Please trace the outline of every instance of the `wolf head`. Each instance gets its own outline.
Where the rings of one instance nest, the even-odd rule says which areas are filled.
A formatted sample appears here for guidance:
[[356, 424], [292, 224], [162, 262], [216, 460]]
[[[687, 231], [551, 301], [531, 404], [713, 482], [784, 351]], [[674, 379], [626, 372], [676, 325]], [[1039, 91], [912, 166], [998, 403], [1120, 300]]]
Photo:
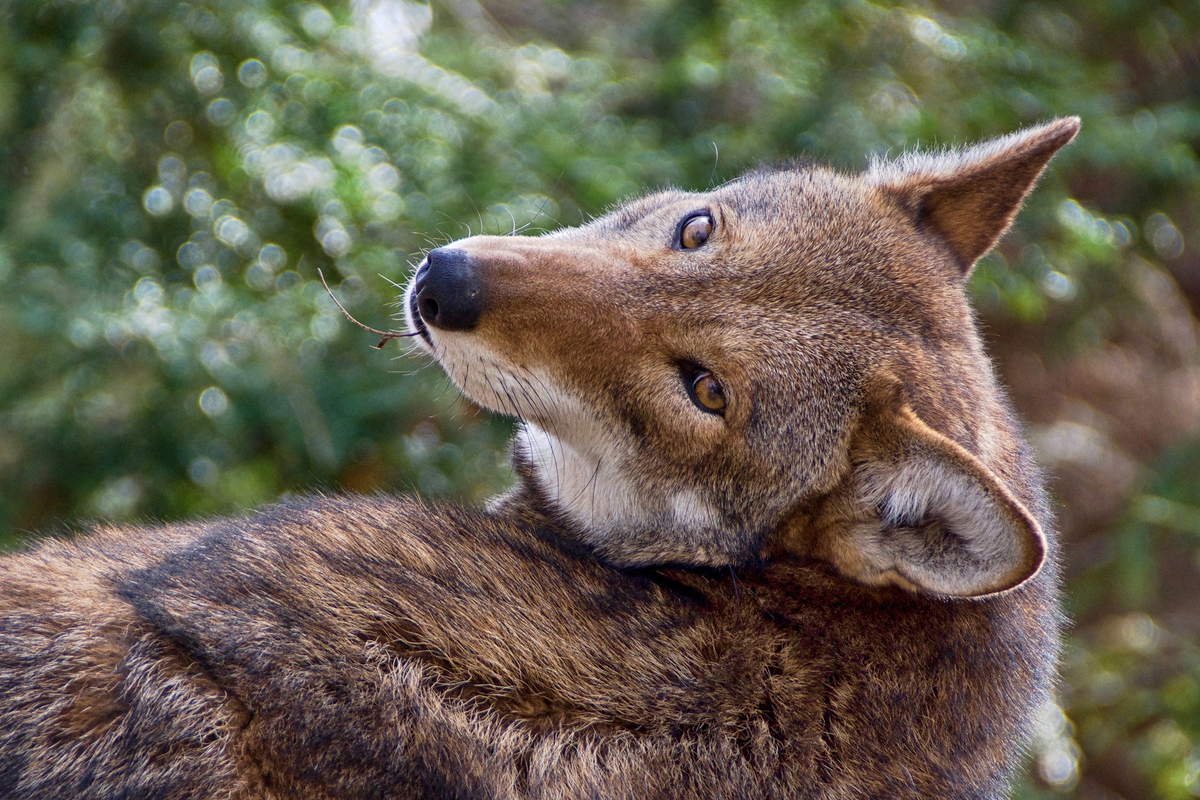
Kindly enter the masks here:
[[851, 579], [943, 595], [978, 596], [1014, 588], [1038, 572], [1047, 553], [1046, 537], [1030, 510], [1038, 484], [979, 341], [963, 287], [975, 261], [995, 245], [1053, 154], [1075, 136], [1080, 121], [1067, 118], [963, 150], [904, 156], [854, 176], [811, 165], [759, 170], [706, 193], [665, 191], [631, 202], [588, 224], [535, 237], [473, 236], [429, 252], [405, 293], [407, 325], [468, 397], [486, 408], [521, 419], [514, 455], [528, 492], [560, 519], [566, 532], [615, 565], [739, 565], [785, 550], [827, 559]]

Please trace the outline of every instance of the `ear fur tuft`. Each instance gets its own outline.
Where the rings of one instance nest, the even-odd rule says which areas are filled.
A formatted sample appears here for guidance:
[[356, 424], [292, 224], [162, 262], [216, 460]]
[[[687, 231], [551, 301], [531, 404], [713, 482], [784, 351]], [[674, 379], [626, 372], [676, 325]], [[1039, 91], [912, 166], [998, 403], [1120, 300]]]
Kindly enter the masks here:
[[919, 224], [939, 237], [949, 246], [959, 261], [964, 279], [978, 259], [991, 249], [1008, 228], [1024, 200], [1054, 154], [1076, 136], [1081, 124], [1078, 117], [1064, 117], [1044, 125], [991, 140], [963, 149], [929, 154], [914, 152], [904, 154], [894, 161], [873, 163], [867, 173], [867, 180], [897, 198], [916, 218]]
[[977, 597], [1013, 589], [1038, 573], [1046, 557], [1046, 540], [1038, 523], [992, 471], [958, 444], [924, 424], [903, 401], [898, 383], [877, 383], [865, 410], [852, 447], [853, 469], [845, 485], [831, 497], [814, 553], [833, 562], [846, 575], [871, 585], [893, 584], [915, 591], [948, 596]]

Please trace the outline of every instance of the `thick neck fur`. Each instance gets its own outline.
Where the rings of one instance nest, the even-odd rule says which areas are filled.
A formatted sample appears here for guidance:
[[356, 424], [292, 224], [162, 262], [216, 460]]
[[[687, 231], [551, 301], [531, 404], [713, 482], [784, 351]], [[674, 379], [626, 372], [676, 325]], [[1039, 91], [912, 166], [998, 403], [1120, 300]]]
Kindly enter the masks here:
[[746, 555], [721, 549], [721, 517], [699, 492], [685, 488], [669, 494], [658, 493], [638, 481], [621, 450], [605, 438], [598, 438], [596, 450], [586, 451], [529, 423], [522, 423], [513, 444], [513, 457], [525, 489], [513, 495], [539, 509], [546, 509], [567, 526], [579, 540], [595, 552], [620, 563], [623, 554], [611, 550], [615, 539], [626, 549], [636, 539], [639, 558], [659, 563], [676, 561], [669, 549], [673, 531], [685, 531], [689, 541], [696, 543], [689, 563], [719, 565], [748, 560]]

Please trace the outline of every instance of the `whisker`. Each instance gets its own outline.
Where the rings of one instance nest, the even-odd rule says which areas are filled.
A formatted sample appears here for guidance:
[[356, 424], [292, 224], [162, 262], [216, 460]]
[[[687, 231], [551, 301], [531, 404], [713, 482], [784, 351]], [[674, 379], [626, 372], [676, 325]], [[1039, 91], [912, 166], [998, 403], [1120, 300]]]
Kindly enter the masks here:
[[603, 458], [602, 456], [597, 459], [597, 465], [591, 482], [592, 486], [590, 502], [590, 514], [593, 519], [596, 515], [596, 489], [598, 485], [598, 477], [602, 464]]
[[[469, 201], [475, 210], [476, 212], [480, 227], [479, 231], [482, 236], [486, 231], [486, 226], [479, 208], [469, 193], [467, 196]], [[468, 233], [470, 236], [470, 230], [468, 226]]]
[[453, 388], [453, 390], [450, 402], [436, 411], [438, 415], [446, 413], [462, 396], [461, 389], [450, 376], [454, 370], [454, 363], [443, 361], [443, 356], [438, 356], [438, 361], [444, 364], [445, 368], [446, 381], [443, 385], [442, 396], [437, 399], [441, 400], [449, 389]]
[[500, 408], [501, 413], [508, 415], [512, 415], [511, 411], [508, 407], [507, 399], [498, 391], [491, 377], [485, 374], [484, 379], [491, 394], [496, 403]]
[[569, 503], [565, 504], [569, 507], [573, 505], [578, 500], [591, 488], [591, 515], [594, 519], [595, 513], [595, 485], [597, 481], [601, 463], [601, 459], [598, 459], [596, 466], [588, 480], [579, 490]]
[[[468, 237], [472, 235], [469, 225], [443, 211], [437, 211], [437, 213], [441, 215], [451, 222], [457, 225], [461, 228], [465, 228]], [[451, 241], [451, 238], [447, 236], [447, 242]]]
[[563, 480], [565, 463], [561, 464], [554, 446], [554, 441], [557, 437], [557, 433], [553, 429], [552, 417], [548, 414], [546, 405], [536, 395], [531, 384], [514, 375], [517, 381], [517, 387], [535, 412], [542, 412], [537, 415], [542, 417], [550, 424], [551, 430], [547, 432], [551, 435], [548, 444], [556, 484], [560, 486]]
[[[538, 383], [544, 393], [539, 393], [533, 389], [532, 385], [529, 385], [529, 392], [536, 397], [544, 417], [547, 421], [550, 433], [555, 441], [561, 441], [562, 437], [558, 429], [557, 416], [551, 413], [550, 400], [553, 394], [537, 374], [527, 368], [522, 367], [527, 375]], [[559, 461], [555, 459], [556, 477], [560, 482], [565, 479], [566, 460], [565, 453], [561, 462], [563, 473], [558, 473]], [[553, 454], [553, 443], [550, 448]]]

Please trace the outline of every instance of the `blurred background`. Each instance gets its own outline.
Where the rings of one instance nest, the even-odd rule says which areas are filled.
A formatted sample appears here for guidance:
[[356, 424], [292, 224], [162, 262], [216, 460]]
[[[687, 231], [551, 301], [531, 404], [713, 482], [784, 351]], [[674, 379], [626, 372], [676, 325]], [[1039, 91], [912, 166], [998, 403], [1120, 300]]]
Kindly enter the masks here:
[[1200, 5], [1193, 0], [959, 0], [942, 4], [744, 0], [436, 0], [432, 6], [401, 0], [312, 3], [271, 0], [7, 0], [0, 16], [0, 549], [17, 547], [35, 532], [78, 530], [88, 520], [158, 520], [239, 511], [290, 492], [402, 490], [479, 502], [509, 483], [503, 448], [511, 426], [463, 403], [438, 369], [347, 324], [316, 280], [321, 267], [350, 311], [375, 328], [396, 325], [398, 288], [426, 248], [469, 233], [574, 225], [625, 197], [668, 184], [702, 190], [758, 163], [804, 153], [848, 170], [865, 166], [867, 154], [977, 140], [1070, 112], [1084, 118], [1083, 135], [1057, 158], [1011, 234], [978, 268], [970, 285], [986, 338], [1053, 482], [1066, 547], [1067, 601], [1073, 619], [1058, 706], [1045, 711], [1018, 797], [1200, 797], [1200, 349], [1195, 315], [1200, 304]]

